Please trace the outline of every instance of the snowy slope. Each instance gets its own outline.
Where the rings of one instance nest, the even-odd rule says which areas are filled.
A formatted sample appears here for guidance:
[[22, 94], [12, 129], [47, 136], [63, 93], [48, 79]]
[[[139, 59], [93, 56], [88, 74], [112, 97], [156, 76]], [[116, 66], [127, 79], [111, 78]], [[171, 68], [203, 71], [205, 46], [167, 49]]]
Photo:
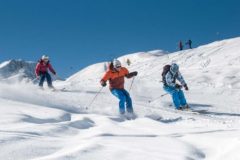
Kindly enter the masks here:
[[[119, 57], [125, 67], [127, 58], [133, 63], [128, 67], [130, 71], [138, 70], [139, 74], [135, 79], [130, 93], [133, 99], [134, 109], [138, 116], [136, 120], [127, 121], [118, 117], [118, 100], [110, 94], [108, 88], [104, 88], [91, 106], [88, 106], [96, 94], [101, 88], [99, 82], [104, 72], [104, 63], [95, 64], [84, 69], [62, 82], [55, 82], [54, 85], [58, 88], [66, 88], [62, 91], [56, 92], [36, 90], [36, 86], [22, 82], [11, 84], [0, 83], [0, 153], [0, 159], [29, 160], [93, 160], [97, 159], [104, 160], [141, 160], [145, 159], [156, 160], [187, 160], [191, 159], [224, 160], [235, 160], [240, 159], [238, 151], [240, 147], [240, 93], [239, 88], [240, 72], [240, 38], [235, 38], [209, 44], [190, 50], [186, 50], [173, 53], [167, 53], [163, 51], [140, 52]], [[164, 92], [162, 88], [161, 77], [162, 67], [172, 61], [179, 63], [181, 71], [191, 90], [185, 93], [189, 103], [195, 112], [185, 112], [173, 110], [169, 96], [160, 97]], [[132, 79], [126, 81], [126, 89], [129, 89]]]

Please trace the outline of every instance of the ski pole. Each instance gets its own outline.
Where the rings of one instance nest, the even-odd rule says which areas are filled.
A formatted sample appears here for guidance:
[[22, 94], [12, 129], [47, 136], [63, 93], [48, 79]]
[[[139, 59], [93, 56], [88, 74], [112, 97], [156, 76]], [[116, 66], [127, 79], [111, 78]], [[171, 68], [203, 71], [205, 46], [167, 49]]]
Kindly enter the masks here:
[[37, 77], [33, 79], [32, 82], [37, 81], [35, 80], [40, 80], [40, 76], [39, 78]]
[[85, 107], [86, 109], [87, 111], [89, 107], [90, 109], [90, 107], [93, 103], [97, 97], [101, 92], [103, 88], [102, 86], [101, 88], [96, 94], [92, 100], [89, 104], [89, 105]]
[[157, 100], [158, 99], [163, 97], [167, 95], [169, 93], [164, 93], [166, 94], [163, 94], [156, 98], [152, 100], [147, 101], [150, 103], [151, 103]]
[[39, 79], [37, 78], [33, 78], [35, 79], [29, 81], [34, 84], [35, 84], [35, 82]]
[[169, 93], [164, 93], [166, 94], [162, 94], [161, 97], [163, 97], [167, 95]]
[[135, 78], [134, 76], [130, 86], [129, 91], [130, 92], [132, 88]]

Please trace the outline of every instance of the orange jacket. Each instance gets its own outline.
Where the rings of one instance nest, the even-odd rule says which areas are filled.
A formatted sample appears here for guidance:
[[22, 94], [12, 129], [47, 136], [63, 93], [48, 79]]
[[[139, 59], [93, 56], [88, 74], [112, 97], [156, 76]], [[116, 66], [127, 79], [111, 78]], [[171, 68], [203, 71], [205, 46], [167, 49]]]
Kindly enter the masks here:
[[109, 80], [110, 85], [110, 89], [124, 89], [124, 77], [126, 77], [129, 73], [129, 71], [124, 67], [120, 67], [122, 68], [118, 71], [116, 71], [112, 69], [110, 69], [106, 72], [101, 81], [104, 81], [105, 82]]

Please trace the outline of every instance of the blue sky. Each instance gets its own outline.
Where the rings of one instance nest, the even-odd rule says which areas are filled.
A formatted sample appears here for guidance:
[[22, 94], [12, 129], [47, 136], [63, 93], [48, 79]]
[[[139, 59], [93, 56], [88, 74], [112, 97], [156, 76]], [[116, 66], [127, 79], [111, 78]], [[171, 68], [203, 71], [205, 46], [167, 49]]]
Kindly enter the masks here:
[[36, 1], [30, 0], [0, 0], [0, 61], [12, 59], [21, 59], [35, 61], [39, 59], [43, 53], [50, 56], [53, 65], [60, 76], [66, 77], [87, 66], [94, 63], [108, 60], [126, 54], [141, 51], [146, 51], [158, 49], [162, 49], [170, 52], [175, 51], [179, 40], [185, 41], [190, 37], [193, 41], [193, 46], [197, 46], [218, 40], [240, 36], [240, 23], [239, 19], [240, 15], [240, 1], [236, 0], [135, 0], [40, 0]]

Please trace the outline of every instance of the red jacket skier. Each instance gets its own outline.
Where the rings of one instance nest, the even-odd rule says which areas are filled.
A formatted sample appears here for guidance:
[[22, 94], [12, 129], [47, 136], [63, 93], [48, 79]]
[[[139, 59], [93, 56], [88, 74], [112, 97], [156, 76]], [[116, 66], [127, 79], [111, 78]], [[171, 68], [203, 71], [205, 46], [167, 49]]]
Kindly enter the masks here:
[[49, 73], [48, 72], [49, 69], [55, 76], [56, 74], [56, 73], [51, 64], [50, 65], [49, 57], [45, 55], [43, 55], [41, 59], [39, 61], [36, 67], [35, 72], [38, 80], [39, 79], [40, 79], [39, 86], [42, 87], [43, 87], [43, 84], [45, 80], [46, 77], [48, 85], [49, 88], [53, 88], [52, 83], [52, 79]]

